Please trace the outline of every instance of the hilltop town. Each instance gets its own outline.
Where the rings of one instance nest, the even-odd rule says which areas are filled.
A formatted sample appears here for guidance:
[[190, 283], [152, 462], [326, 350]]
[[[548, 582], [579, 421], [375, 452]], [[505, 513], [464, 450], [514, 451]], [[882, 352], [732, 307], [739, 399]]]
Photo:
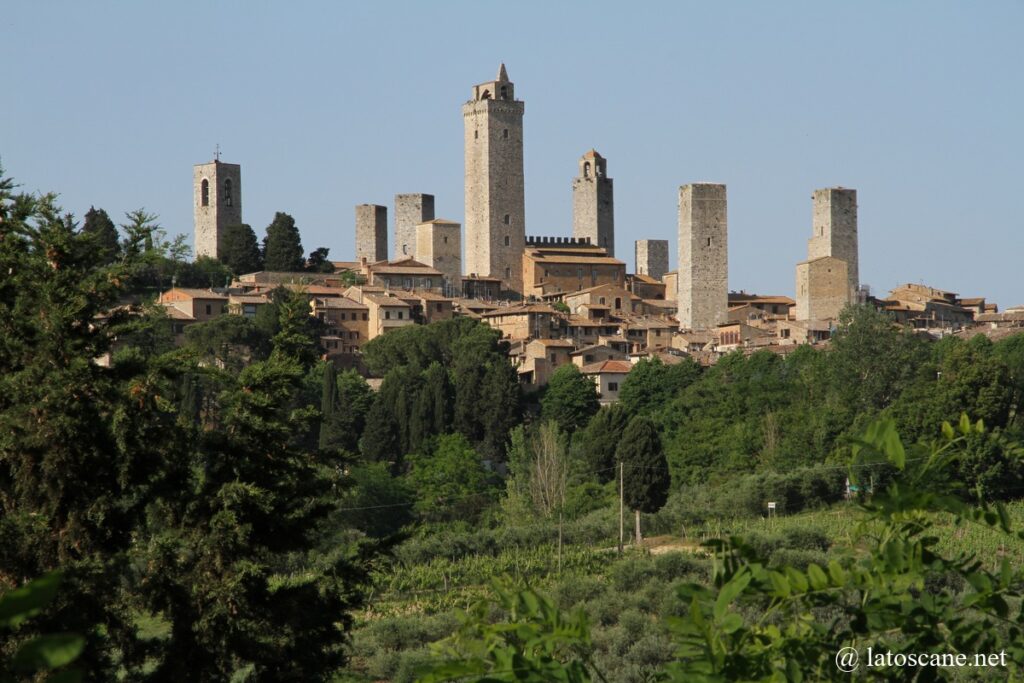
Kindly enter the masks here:
[[[502, 331], [525, 392], [543, 388], [558, 366], [573, 363], [596, 383], [603, 403], [615, 402], [621, 382], [640, 358], [657, 357], [669, 365], [689, 356], [706, 366], [736, 349], [749, 353], [763, 348], [783, 355], [803, 344], [827, 344], [842, 310], [850, 304], [866, 304], [891, 314], [894, 320], [926, 335], [1004, 336], [1024, 328], [1024, 306], [1000, 312], [995, 303], [919, 284], [902, 284], [884, 297], [875, 297], [859, 280], [858, 191], [840, 186], [813, 190], [807, 256], [795, 266], [795, 297], [730, 290], [728, 279], [727, 186], [703, 182], [681, 185], [678, 196], [678, 254], [670, 263], [668, 240], [635, 239], [632, 269], [615, 254], [614, 186], [606, 160], [594, 148], [581, 155], [572, 187], [573, 222], [571, 235], [528, 234], [525, 218], [523, 100], [519, 100], [503, 63], [495, 79], [472, 87], [470, 100], [463, 104], [465, 163], [465, 225], [435, 216], [435, 196], [425, 193], [395, 194], [391, 226], [386, 205], [362, 204], [355, 207], [354, 239], [356, 262], [334, 261], [326, 273], [264, 271], [241, 274], [224, 289], [200, 290], [174, 287], [160, 294], [159, 302], [168, 309], [178, 341], [188, 326], [226, 313], [253, 317], [275, 287], [284, 287], [307, 295], [311, 315], [323, 322], [322, 353], [339, 367], [362, 369], [359, 350], [366, 342], [400, 327], [468, 315]], [[216, 160], [193, 167], [195, 255], [222, 258], [226, 229], [243, 223], [241, 166], [220, 161]]]

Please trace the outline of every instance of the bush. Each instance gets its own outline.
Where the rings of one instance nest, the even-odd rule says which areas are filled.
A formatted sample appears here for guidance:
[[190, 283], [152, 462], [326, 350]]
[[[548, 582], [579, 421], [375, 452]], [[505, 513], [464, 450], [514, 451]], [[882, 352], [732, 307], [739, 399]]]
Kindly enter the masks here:
[[610, 576], [613, 586], [620, 592], [631, 593], [637, 590], [656, 575], [654, 563], [650, 557], [633, 555], [626, 558], [612, 566]]
[[658, 577], [666, 581], [670, 581], [687, 576], [703, 573], [705, 563], [682, 552], [668, 552], [654, 557], [654, 568]]

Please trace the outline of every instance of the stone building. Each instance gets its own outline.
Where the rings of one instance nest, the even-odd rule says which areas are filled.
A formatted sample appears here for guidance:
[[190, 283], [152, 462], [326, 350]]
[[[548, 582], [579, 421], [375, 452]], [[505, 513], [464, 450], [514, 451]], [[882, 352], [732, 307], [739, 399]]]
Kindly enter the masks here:
[[240, 165], [224, 163], [216, 159], [208, 163], [194, 165], [193, 181], [194, 185], [194, 251], [196, 256], [220, 257], [224, 228], [228, 226], [242, 224], [242, 213]]
[[727, 196], [725, 184], [695, 183], [680, 187], [679, 198], [678, 293], [677, 297], [679, 326], [681, 330], [696, 330], [713, 329], [728, 320]]
[[395, 211], [394, 260], [410, 257], [415, 257], [416, 243], [416, 227], [420, 224], [435, 219], [435, 199], [433, 195], [420, 193], [395, 194]]
[[590, 243], [604, 248], [609, 256], [614, 257], [614, 221], [613, 180], [607, 176], [606, 160], [592, 148], [579, 159], [579, 176], [573, 179], [573, 236], [578, 240], [589, 239]]
[[669, 245], [668, 240], [648, 240], [635, 240], [635, 273], [639, 275], [645, 275], [659, 281], [668, 271], [669, 255], [668, 257]]
[[444, 275], [446, 293], [456, 297], [461, 291], [461, 225], [456, 222], [440, 219], [435, 219], [416, 225], [415, 259]]
[[808, 241], [808, 259], [796, 266], [796, 301], [795, 314], [797, 320], [829, 320], [837, 318], [843, 307], [858, 301], [859, 278], [858, 269], [857, 203], [856, 190], [843, 188], [826, 188], [813, 191], [812, 237]]
[[469, 274], [501, 278], [503, 287], [514, 292], [522, 292], [522, 273], [521, 260], [525, 244], [525, 202], [523, 160], [523, 126], [524, 102], [515, 99], [513, 84], [509, 79], [503, 63], [496, 80], [473, 86], [472, 99], [462, 106], [464, 121], [466, 261], [465, 272]]
[[387, 239], [387, 207], [381, 205], [365, 204], [355, 206], [355, 215], [356, 227], [355, 231], [356, 241], [356, 259], [364, 258], [371, 262], [386, 261], [388, 256]]
[[609, 256], [603, 248], [571, 238], [549, 237], [531, 237], [521, 258], [522, 294], [526, 297], [537, 297], [564, 292], [572, 292], [604, 284], [613, 284], [621, 288], [625, 279], [625, 263]]

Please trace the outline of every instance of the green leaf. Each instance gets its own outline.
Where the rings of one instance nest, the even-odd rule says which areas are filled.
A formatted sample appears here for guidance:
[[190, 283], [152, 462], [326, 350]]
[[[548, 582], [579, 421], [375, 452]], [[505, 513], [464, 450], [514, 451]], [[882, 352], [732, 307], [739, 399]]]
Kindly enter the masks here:
[[73, 634], [53, 634], [38, 637], [24, 644], [15, 655], [12, 663], [17, 670], [26, 671], [33, 671], [41, 669], [54, 669], [65, 665], [76, 659], [81, 653], [85, 645], [84, 637]]
[[953, 428], [947, 420], [942, 423], [942, 433], [945, 438], [950, 441], [955, 438], [955, 432]]
[[740, 629], [743, 625], [743, 620], [737, 613], [729, 613], [722, 619], [720, 624], [721, 630], [725, 633], [730, 634]]
[[826, 573], [817, 565], [812, 563], [807, 566], [807, 572], [811, 587], [815, 590], [821, 590], [827, 587], [829, 582]]
[[51, 572], [5, 594], [0, 599], [0, 623], [15, 628], [25, 620], [36, 614], [52, 600], [56, 594], [61, 579], [60, 572]]
[[715, 619], [721, 619], [734, 599], [744, 591], [751, 579], [751, 575], [748, 569], [744, 568], [734, 575], [730, 581], [723, 586], [716, 600], [714, 608], [714, 613]]

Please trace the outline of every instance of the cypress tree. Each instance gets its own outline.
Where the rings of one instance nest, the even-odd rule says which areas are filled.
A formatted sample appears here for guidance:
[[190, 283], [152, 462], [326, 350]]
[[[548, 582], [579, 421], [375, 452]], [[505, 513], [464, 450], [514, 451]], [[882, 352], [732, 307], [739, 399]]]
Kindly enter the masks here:
[[336, 421], [337, 407], [337, 389], [336, 380], [337, 374], [333, 362], [327, 362], [324, 372], [322, 385], [320, 429], [319, 434], [319, 446], [320, 450], [326, 450], [335, 445], [336, 440], [333, 430]]
[[117, 228], [104, 210], [91, 207], [86, 214], [82, 228], [82, 233], [90, 236], [94, 241], [98, 256], [98, 260], [102, 263], [110, 263], [120, 255], [120, 246]]
[[668, 465], [656, 425], [647, 417], [639, 416], [632, 419], [626, 427], [616, 453], [618, 461], [622, 463], [624, 470], [624, 496], [626, 505], [635, 512], [636, 537], [637, 541], [642, 540], [640, 520], [640, 512], [653, 513], [661, 509], [667, 500], [670, 484], [670, 477]]
[[226, 226], [222, 235], [221, 254], [220, 260], [236, 275], [254, 272], [262, 270], [262, 259], [256, 234], [250, 226], [245, 223]]

